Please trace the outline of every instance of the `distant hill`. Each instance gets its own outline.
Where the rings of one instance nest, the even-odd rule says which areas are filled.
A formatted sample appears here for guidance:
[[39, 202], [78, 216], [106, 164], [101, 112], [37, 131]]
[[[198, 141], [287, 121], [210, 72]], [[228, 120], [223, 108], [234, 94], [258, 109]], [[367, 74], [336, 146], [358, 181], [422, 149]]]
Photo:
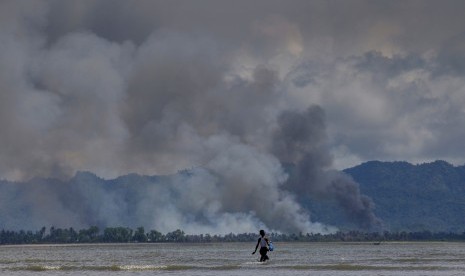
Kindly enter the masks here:
[[[428, 230], [432, 232], [446, 231], [465, 232], [465, 166], [456, 167], [444, 161], [437, 161], [430, 163], [415, 165], [405, 162], [387, 162], [371, 161], [343, 171], [359, 183], [361, 192], [371, 197], [376, 205], [375, 214], [384, 221], [388, 231], [419, 231]], [[319, 215], [320, 220], [343, 228], [349, 226], [342, 221], [338, 221], [337, 214]], [[321, 211], [325, 210], [319, 206]]]
[[[170, 222], [175, 219], [206, 221], [211, 218], [204, 211], [203, 201], [208, 194], [205, 189], [198, 189], [199, 185], [211, 178], [200, 178], [207, 173], [200, 169], [196, 171], [182, 171], [174, 175], [160, 176], [143, 176], [135, 174], [126, 175], [112, 180], [104, 180], [89, 172], [80, 172], [67, 182], [54, 179], [34, 179], [27, 182], [13, 182], [0, 180], [0, 228], [15, 230], [26, 229], [39, 229], [43, 226], [70, 227], [82, 228], [94, 225], [101, 227], [113, 226], [144, 227], [151, 229], [173, 231], [171, 224], [161, 228], [154, 222]], [[465, 166], [457, 167], [443, 161], [417, 165], [413, 165], [406, 162], [388, 162], [370, 161], [343, 171], [359, 184], [360, 193], [371, 198], [376, 206], [375, 215], [383, 221], [385, 228], [372, 230], [403, 231], [414, 232], [427, 230], [433, 232], [465, 232]], [[312, 195], [308, 197], [302, 197], [299, 203], [311, 212], [311, 220], [338, 227], [341, 231], [368, 229], [361, 229], [334, 198]], [[192, 196], [197, 196], [197, 201], [191, 202]], [[291, 172], [293, 168], [289, 165], [286, 169]], [[211, 223], [218, 221], [215, 216]], [[197, 209], [190, 208], [198, 205]]]

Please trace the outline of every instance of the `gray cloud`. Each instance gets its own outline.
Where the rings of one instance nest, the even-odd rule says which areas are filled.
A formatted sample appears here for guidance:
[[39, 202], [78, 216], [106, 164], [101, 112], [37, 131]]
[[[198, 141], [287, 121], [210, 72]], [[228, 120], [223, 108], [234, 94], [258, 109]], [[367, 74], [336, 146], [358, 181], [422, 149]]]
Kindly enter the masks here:
[[[331, 168], [343, 168], [371, 159], [405, 160], [415, 162], [442, 159], [457, 163], [464, 163], [462, 142], [464, 119], [463, 46], [464, 40], [463, 1], [292, 1], [142, 1], [50, 1], [1, 1], [0, 13], [0, 144], [0, 176], [5, 179], [24, 180], [39, 176], [67, 179], [80, 170], [91, 171], [102, 177], [111, 178], [133, 172], [147, 175], [172, 173], [185, 168], [203, 167], [215, 181], [210, 182], [232, 192], [248, 189], [254, 195], [259, 187], [273, 190], [270, 200], [258, 197], [264, 205], [244, 204], [254, 215], [229, 203], [211, 209], [230, 218], [244, 216], [270, 225], [276, 220], [260, 210], [270, 209], [294, 221], [293, 229], [306, 229], [314, 227], [295, 192], [320, 193], [333, 197], [359, 221], [374, 221], [371, 203], [360, 194], [356, 184], [342, 175], [331, 172]], [[318, 185], [310, 186], [304, 181], [297, 182], [283, 180], [282, 168], [265, 165], [284, 162], [296, 165], [308, 179], [314, 179]], [[242, 151], [254, 153], [261, 160], [247, 167], [233, 169], [244, 158], [253, 158]], [[194, 202], [186, 208], [172, 205], [173, 216], [194, 207]], [[338, 198], [338, 189], [352, 191], [348, 198]], [[262, 175], [255, 180], [242, 179], [245, 173]], [[250, 203], [249, 195], [240, 195], [236, 197]], [[114, 209], [111, 199], [105, 209]], [[221, 168], [216, 162], [227, 162]]]
[[327, 63], [319, 63], [306, 61], [295, 67], [287, 77], [295, 93], [302, 102], [306, 100], [324, 106], [327, 114], [328, 135], [331, 139], [330, 146], [336, 156], [336, 162], [341, 162], [339, 167], [345, 167], [364, 160], [405, 160], [413, 162], [423, 162], [436, 159], [443, 159], [458, 163], [463, 163], [463, 150], [458, 139], [465, 134], [460, 126], [464, 124], [463, 108], [464, 98], [462, 76], [456, 71], [449, 75], [450, 69], [440, 55], [424, 57], [413, 54], [409, 55], [388, 57], [379, 52], [369, 52], [362, 56], [354, 56]]

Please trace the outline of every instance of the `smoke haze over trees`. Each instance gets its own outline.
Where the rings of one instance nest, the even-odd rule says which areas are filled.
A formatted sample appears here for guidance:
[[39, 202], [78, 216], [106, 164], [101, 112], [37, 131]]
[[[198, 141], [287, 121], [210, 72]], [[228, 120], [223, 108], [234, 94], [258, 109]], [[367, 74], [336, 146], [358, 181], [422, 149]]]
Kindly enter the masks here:
[[[18, 182], [0, 181], [1, 200], [0, 205], [0, 217], [3, 229], [16, 230], [27, 230], [38, 229], [45, 225], [52, 225], [63, 228], [86, 228], [94, 225], [103, 228], [118, 225], [135, 228], [141, 226], [150, 229], [156, 229], [165, 233], [177, 229], [182, 229], [189, 233], [198, 234], [205, 233], [220, 234], [248, 232], [255, 232], [259, 227], [285, 233], [324, 233], [333, 232], [337, 228], [310, 221], [308, 209], [302, 207], [300, 200], [307, 200], [306, 196], [297, 198], [289, 190], [271, 186], [276, 185], [272, 178], [268, 182], [264, 181], [262, 185], [257, 186], [259, 178], [254, 175], [243, 175], [240, 182], [232, 166], [230, 171], [218, 171], [214, 169], [200, 168], [182, 171], [174, 175], [164, 176], [144, 176], [133, 174], [124, 176], [111, 180], [104, 180], [91, 173], [81, 172], [68, 181], [53, 179], [36, 179], [26, 182]], [[367, 220], [361, 225], [365, 229], [373, 229], [377, 223]], [[252, 165], [253, 157], [248, 157], [237, 166]], [[220, 164], [225, 161], [217, 160], [213, 164]], [[261, 192], [266, 189], [266, 193]]]

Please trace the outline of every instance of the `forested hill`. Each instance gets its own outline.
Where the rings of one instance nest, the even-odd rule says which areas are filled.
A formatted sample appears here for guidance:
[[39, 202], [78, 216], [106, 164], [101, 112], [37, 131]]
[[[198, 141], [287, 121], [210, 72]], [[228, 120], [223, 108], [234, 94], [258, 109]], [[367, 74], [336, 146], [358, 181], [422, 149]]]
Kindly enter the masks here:
[[[198, 180], [203, 171], [199, 169], [194, 176], [190, 170], [167, 176], [144, 176], [133, 174], [124, 176], [111, 180], [104, 180], [91, 173], [81, 172], [67, 182], [54, 179], [36, 179], [26, 182], [13, 182], [0, 180], [0, 229], [21, 230], [35, 230], [45, 226], [85, 228], [94, 225], [101, 228], [121, 226], [135, 228], [140, 226], [165, 232], [174, 231], [179, 223], [175, 226], [162, 224], [178, 219], [180, 222], [195, 218], [205, 222], [212, 218], [204, 216], [205, 207], [202, 202], [209, 194], [197, 187], [203, 187], [205, 183]], [[465, 166], [456, 167], [444, 161], [415, 165], [404, 162], [387, 162], [371, 161], [343, 171], [359, 183], [361, 193], [371, 198], [376, 206], [375, 215], [384, 221], [384, 230], [392, 232], [416, 232], [420, 231], [465, 233]], [[315, 197], [310, 200], [306, 199], [299, 203], [311, 212], [311, 220], [334, 226], [343, 231], [358, 230], [365, 231], [348, 218], [347, 213], [335, 200]], [[216, 217], [211, 222], [213, 228], [218, 221]], [[197, 205], [197, 209], [190, 208]]]
[[388, 162], [370, 161], [344, 171], [353, 177], [359, 184], [362, 193], [371, 197], [376, 205], [375, 214], [383, 220], [389, 231], [419, 231], [428, 230], [433, 232], [446, 231], [461, 232], [465, 231], [465, 166], [456, 167], [444, 161], [415, 165], [405, 162]]

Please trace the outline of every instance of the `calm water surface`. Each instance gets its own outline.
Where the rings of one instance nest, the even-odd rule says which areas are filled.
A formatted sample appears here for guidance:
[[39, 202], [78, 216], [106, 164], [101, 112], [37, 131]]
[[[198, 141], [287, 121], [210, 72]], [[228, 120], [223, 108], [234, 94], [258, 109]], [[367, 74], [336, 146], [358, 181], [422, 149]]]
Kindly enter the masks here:
[[174, 244], [112, 244], [0, 246], [0, 275], [213, 275], [217, 276], [228, 275], [284, 275], [402, 275], [465, 275], [465, 243], [450, 243], [446, 242], [428, 243], [384, 243], [380, 245], [369, 243], [283, 243], [275, 242], [276, 251], [269, 253], [271, 261], [264, 264], [257, 262], [258, 254], [251, 256], [255, 243]]

